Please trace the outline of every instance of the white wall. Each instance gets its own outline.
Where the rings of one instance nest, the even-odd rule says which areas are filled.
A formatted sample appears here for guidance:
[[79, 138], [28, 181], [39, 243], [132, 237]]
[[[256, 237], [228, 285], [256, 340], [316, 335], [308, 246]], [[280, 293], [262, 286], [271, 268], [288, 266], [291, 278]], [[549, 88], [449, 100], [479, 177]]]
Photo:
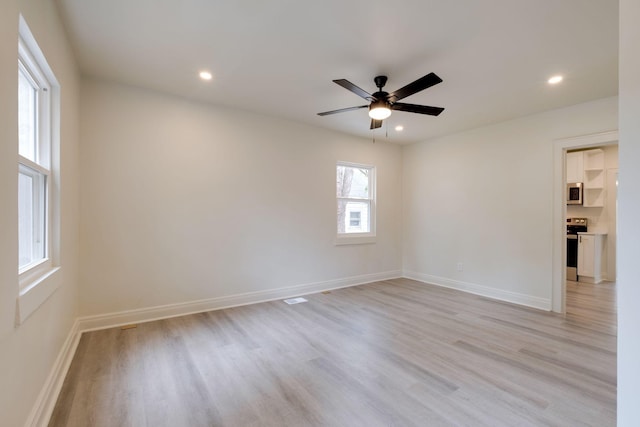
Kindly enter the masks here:
[[619, 215], [619, 229], [623, 230], [618, 238], [618, 426], [640, 426], [640, 406], [637, 399], [640, 394], [640, 311], [637, 306], [640, 302], [640, 285], [638, 281], [638, 262], [640, 251], [640, 189], [640, 119], [640, 55], [636, 44], [640, 38], [640, 3], [636, 0], [620, 0], [620, 87], [619, 149], [620, 159]]
[[[75, 63], [55, 8], [52, 2], [39, 0], [3, 0], [0, 4], [0, 255], [0, 424], [4, 426], [18, 426], [23, 425], [45, 381], [77, 314], [78, 204], [77, 165], [78, 147], [78, 97], [79, 83]], [[18, 245], [17, 216], [17, 67], [18, 17], [21, 11], [61, 86], [61, 175], [60, 179], [61, 215], [61, 247], [60, 258], [62, 269], [51, 279], [59, 281], [59, 289], [18, 328], [14, 324], [18, 291], [17, 262]]]
[[[530, 116], [432, 140], [406, 147], [403, 152], [403, 268], [409, 276], [534, 306], [549, 308], [552, 291], [552, 229], [553, 141], [562, 138], [617, 129], [617, 97], [592, 102]], [[457, 262], [463, 262], [463, 272], [457, 271]]]
[[[97, 314], [206, 299], [390, 271], [401, 270], [401, 147], [392, 144], [349, 137], [308, 126], [225, 108], [210, 106], [116, 84], [87, 80], [82, 85], [81, 214], [81, 309], [84, 314]], [[376, 165], [378, 185], [377, 238], [376, 244], [335, 246], [336, 225], [335, 170], [337, 160]]]

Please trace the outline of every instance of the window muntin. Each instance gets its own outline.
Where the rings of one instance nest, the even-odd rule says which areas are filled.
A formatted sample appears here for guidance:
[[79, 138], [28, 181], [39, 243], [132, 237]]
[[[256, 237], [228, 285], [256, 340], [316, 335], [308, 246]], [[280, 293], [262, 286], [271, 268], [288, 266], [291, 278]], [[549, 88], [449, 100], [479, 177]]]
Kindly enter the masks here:
[[375, 234], [374, 220], [375, 204], [375, 167], [348, 163], [338, 162], [336, 169], [337, 222], [337, 236], [371, 236]]

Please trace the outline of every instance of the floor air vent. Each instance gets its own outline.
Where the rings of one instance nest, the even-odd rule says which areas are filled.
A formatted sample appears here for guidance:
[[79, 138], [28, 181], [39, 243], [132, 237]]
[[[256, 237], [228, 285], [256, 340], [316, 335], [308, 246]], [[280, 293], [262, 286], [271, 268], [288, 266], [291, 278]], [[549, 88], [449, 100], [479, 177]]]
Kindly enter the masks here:
[[285, 299], [284, 302], [290, 305], [295, 304], [306, 302], [308, 301], [304, 298], [300, 297], [297, 298], [295, 298]]

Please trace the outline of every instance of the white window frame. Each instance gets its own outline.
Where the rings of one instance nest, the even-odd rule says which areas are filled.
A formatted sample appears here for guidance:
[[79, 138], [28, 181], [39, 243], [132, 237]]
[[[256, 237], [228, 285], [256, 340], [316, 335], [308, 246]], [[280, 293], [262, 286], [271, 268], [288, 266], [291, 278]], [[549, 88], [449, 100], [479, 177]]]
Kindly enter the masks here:
[[[365, 199], [361, 198], [350, 198], [340, 197], [336, 194], [336, 214], [335, 220], [336, 234], [335, 245], [363, 244], [376, 243], [376, 167], [372, 165], [361, 164], [352, 162], [338, 161], [334, 169], [334, 181], [337, 173], [337, 168], [341, 166], [360, 169], [366, 169], [370, 172], [368, 173], [369, 183], [369, 198]], [[369, 207], [369, 214], [370, 232], [350, 232], [338, 233], [338, 206], [341, 201], [351, 201], [360, 203], [367, 202]]]
[[51, 145], [50, 132], [50, 85], [41, 70], [37, 62], [30, 53], [21, 37], [19, 43], [19, 57], [18, 64], [19, 72], [27, 78], [36, 91], [35, 123], [35, 143], [34, 158], [30, 159], [19, 154], [19, 173], [30, 177], [37, 183], [34, 187], [34, 194], [32, 199], [35, 235], [44, 236], [44, 241], [36, 239], [32, 244], [34, 253], [42, 253], [44, 257], [18, 268], [20, 275], [33, 269], [43, 268], [47, 269], [51, 267], [50, 252], [50, 223], [51, 216], [48, 199], [50, 178], [50, 149]]
[[17, 304], [16, 324], [20, 324], [42, 304], [60, 286], [53, 276], [60, 268], [57, 264], [59, 241], [59, 218], [56, 214], [59, 200], [56, 190], [57, 174], [59, 167], [59, 154], [60, 86], [23, 17], [19, 16], [18, 71], [23, 73], [37, 89], [36, 122], [36, 145], [33, 160], [18, 154], [18, 172], [43, 180], [42, 194], [34, 195], [33, 201], [36, 206], [34, 213], [38, 218], [33, 222], [44, 228], [44, 242], [36, 242], [44, 252], [44, 257], [22, 267], [18, 266], [18, 280], [19, 294]]

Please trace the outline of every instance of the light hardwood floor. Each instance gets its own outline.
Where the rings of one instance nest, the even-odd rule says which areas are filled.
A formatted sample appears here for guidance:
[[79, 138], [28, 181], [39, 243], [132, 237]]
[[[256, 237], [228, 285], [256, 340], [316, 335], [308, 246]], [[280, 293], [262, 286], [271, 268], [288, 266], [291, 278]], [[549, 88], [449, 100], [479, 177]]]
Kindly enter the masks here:
[[310, 301], [292, 306], [278, 301], [146, 323], [130, 330], [112, 329], [83, 334], [49, 426], [456, 426], [614, 426], [616, 418], [616, 337], [615, 286], [610, 283], [595, 285], [568, 283], [568, 314], [561, 316], [399, 278], [305, 297]]

